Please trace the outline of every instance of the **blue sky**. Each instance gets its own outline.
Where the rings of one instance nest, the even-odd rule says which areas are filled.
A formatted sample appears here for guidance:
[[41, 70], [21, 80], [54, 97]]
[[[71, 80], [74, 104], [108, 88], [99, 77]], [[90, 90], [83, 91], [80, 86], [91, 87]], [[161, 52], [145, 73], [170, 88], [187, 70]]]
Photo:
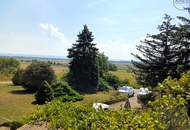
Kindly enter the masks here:
[[145, 38], [147, 33], [157, 33], [156, 27], [160, 24], [165, 13], [171, 15], [172, 17], [181, 16], [189, 17], [190, 15], [185, 11], [180, 11], [173, 7], [172, 0], [0, 0], [0, 54], [6, 53], [17, 54], [49, 55], [54, 56], [67, 56], [67, 50], [77, 38], [76, 36], [86, 23], [95, 36], [95, 42], [100, 51], [105, 53], [110, 59], [119, 60], [129, 60], [133, 59], [130, 53], [132, 52], [136, 52], [135, 46], [140, 43], [139, 41]]

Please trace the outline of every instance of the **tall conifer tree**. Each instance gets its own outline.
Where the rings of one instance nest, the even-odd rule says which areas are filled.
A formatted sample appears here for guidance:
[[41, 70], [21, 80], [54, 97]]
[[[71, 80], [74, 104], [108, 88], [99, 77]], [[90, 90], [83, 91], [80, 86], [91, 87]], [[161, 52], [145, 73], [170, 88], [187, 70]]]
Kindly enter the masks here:
[[141, 53], [141, 55], [137, 54], [131, 54], [136, 57], [137, 61], [132, 61], [133, 65], [136, 66], [134, 70], [137, 76], [138, 81], [143, 85], [145, 86], [149, 86], [153, 87], [157, 85], [158, 82], [162, 82], [166, 77], [170, 75], [170, 76], [175, 77], [176, 73], [176, 62], [175, 64], [176, 54], [174, 47], [173, 49], [173, 44], [172, 40], [174, 36], [176, 27], [170, 23], [172, 19], [169, 15], [165, 15], [162, 25], [158, 26], [159, 32], [158, 34], [154, 35], [148, 35], [146, 39], [142, 41], [142, 45], [137, 46], [137, 50]]
[[86, 25], [84, 25], [84, 27], [82, 31], [77, 35], [78, 37], [77, 43], [73, 44], [72, 48], [68, 49], [69, 53], [68, 58], [72, 59], [71, 60], [70, 64], [69, 62], [70, 74], [70, 84], [80, 91], [95, 91], [97, 86], [99, 82], [99, 71], [97, 55], [98, 55], [98, 50], [95, 46], [97, 45], [93, 43], [94, 37], [93, 39], [92, 31], [91, 33]]

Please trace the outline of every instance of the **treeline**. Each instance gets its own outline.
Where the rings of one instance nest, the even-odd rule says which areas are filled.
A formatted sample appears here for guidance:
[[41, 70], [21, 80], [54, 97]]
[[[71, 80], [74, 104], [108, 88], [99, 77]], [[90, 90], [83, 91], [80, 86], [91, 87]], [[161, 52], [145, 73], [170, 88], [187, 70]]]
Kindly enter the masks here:
[[0, 74], [10, 75], [15, 73], [19, 67], [20, 65], [20, 64], [16, 59], [12, 58], [0, 58]]

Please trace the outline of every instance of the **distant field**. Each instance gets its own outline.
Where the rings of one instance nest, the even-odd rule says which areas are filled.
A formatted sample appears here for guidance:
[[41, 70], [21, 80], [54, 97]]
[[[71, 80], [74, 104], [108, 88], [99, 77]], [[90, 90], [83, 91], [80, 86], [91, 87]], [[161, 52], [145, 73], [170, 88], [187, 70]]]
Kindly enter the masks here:
[[0, 124], [14, 120], [19, 120], [24, 115], [31, 112], [33, 109], [37, 107], [37, 105], [33, 105], [32, 102], [35, 100], [33, 94], [31, 94], [25, 93], [24, 89], [20, 86], [14, 86], [10, 84], [0, 84]]
[[119, 70], [121, 71], [110, 72], [113, 74], [119, 77], [119, 79], [123, 80], [127, 79], [127, 80], [129, 83], [129, 85], [135, 88], [139, 88], [139, 86], [137, 82], [134, 74], [123, 70]]

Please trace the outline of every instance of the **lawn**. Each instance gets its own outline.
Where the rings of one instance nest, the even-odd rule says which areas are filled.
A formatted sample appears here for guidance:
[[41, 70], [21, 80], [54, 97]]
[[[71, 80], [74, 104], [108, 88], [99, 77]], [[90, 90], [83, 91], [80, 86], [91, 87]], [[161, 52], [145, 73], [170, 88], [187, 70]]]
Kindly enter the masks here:
[[[23, 116], [31, 112], [35, 109], [38, 105], [33, 104], [34, 100], [35, 102], [34, 95], [32, 94], [26, 93], [22, 87], [20, 86], [14, 86], [11, 84], [1, 84], [0, 82], [0, 124], [7, 122], [15, 121], [19, 121]], [[116, 91], [111, 91], [107, 92], [100, 92], [93, 94], [84, 94], [84, 100], [77, 103], [84, 103], [103, 102], [116, 102], [125, 100], [127, 97], [127, 95], [119, 93]]]
[[10, 84], [0, 84], [0, 124], [7, 122], [14, 121], [18, 121], [20, 118], [26, 114], [31, 112], [37, 105], [33, 105], [32, 102], [35, 100], [33, 94], [29, 94], [25, 92], [23, 88], [20, 86], [14, 86]]

